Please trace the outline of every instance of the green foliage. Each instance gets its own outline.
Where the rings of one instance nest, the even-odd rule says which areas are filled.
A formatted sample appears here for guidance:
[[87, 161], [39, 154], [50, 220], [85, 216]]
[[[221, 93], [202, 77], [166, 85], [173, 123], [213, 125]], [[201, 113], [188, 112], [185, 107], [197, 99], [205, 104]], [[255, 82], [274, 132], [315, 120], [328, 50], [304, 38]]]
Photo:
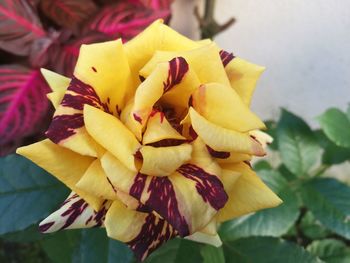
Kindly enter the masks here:
[[[281, 160], [276, 166], [276, 159], [272, 165], [266, 160], [261, 160], [253, 165], [263, 181], [285, 202], [278, 207], [261, 211], [231, 220], [222, 224], [218, 230], [224, 245], [219, 248], [194, 242], [189, 240], [175, 238], [150, 255], [146, 263], [187, 263], [193, 262], [216, 263], [245, 263], [252, 262], [256, 263], [292, 262], [304, 263], [315, 262], [340, 263], [350, 262], [350, 188], [347, 182], [330, 177], [329, 167], [350, 161], [350, 147], [347, 143], [350, 129], [345, 129], [350, 118], [350, 107], [346, 113], [336, 109], [329, 110], [319, 118], [321, 129], [313, 130], [300, 118], [284, 109], [278, 122], [268, 122], [269, 132], [275, 139], [269, 150], [278, 152]], [[0, 262], [71, 262], [75, 263], [90, 262], [112, 263], [116, 262], [135, 263], [136, 261], [126, 245], [106, 237], [105, 229], [69, 230], [52, 234], [39, 234], [37, 228], [37, 223], [57, 207], [67, 193], [67, 189], [38, 167], [15, 154], [0, 160], [0, 207], [2, 215], [0, 219]], [[18, 247], [21, 252], [13, 253]], [[22, 256], [27, 252], [27, 257]]]

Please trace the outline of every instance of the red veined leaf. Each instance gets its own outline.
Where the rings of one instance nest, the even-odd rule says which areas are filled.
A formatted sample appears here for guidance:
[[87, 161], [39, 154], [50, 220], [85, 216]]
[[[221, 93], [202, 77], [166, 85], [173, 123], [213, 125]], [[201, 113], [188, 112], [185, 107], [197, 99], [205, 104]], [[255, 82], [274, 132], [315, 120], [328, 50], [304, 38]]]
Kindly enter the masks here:
[[102, 33], [96, 32], [92, 32], [84, 35], [77, 39], [73, 39], [68, 41], [63, 44], [58, 43], [52, 46], [47, 54], [48, 54], [49, 58], [49, 63], [48, 67], [58, 73], [64, 75], [68, 77], [72, 77], [75, 65], [79, 54], [80, 46], [83, 44], [88, 44], [106, 41], [111, 39], [111, 38]]
[[87, 26], [83, 32], [87, 32], [92, 30], [102, 32], [109, 36], [113, 38], [117, 38], [122, 37], [125, 41], [130, 39], [140, 32], [155, 20], [159, 18], [167, 19], [171, 16], [169, 10], [154, 10], [152, 9], [134, 5], [126, 2], [122, 2], [111, 6], [107, 6], [100, 11], [92, 20]]
[[97, 11], [97, 7], [92, 0], [42, 0], [40, 4], [41, 9], [46, 16], [51, 19], [57, 24], [68, 28], [74, 31], [78, 30], [81, 23], [92, 15]]
[[40, 70], [31, 70], [19, 65], [5, 65], [0, 67], [0, 148], [11, 144], [11, 142], [20, 140], [24, 137], [31, 135], [37, 131], [37, 127], [40, 126], [42, 119], [46, 115], [48, 107], [48, 101], [45, 94], [50, 90], [41, 75]]
[[44, 31], [35, 11], [33, 9], [31, 4], [26, 0], [0, 0], [0, 48], [15, 54], [18, 55], [28, 55], [30, 52], [32, 43], [35, 39], [46, 36], [46, 32]]

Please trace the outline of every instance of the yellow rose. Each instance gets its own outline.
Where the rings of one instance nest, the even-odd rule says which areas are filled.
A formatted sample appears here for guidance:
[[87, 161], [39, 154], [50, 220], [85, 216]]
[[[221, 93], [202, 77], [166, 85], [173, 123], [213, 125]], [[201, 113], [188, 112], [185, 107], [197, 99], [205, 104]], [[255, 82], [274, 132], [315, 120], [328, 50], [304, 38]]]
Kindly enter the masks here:
[[220, 246], [221, 242], [216, 232], [217, 226], [220, 222], [264, 208], [276, 206], [282, 202], [259, 178], [251, 169], [249, 162], [253, 155], [261, 156], [265, 154], [263, 145], [271, 139], [257, 130], [265, 127], [263, 123], [249, 108], [252, 93], [263, 68], [250, 63], [221, 50], [211, 40], [193, 41], [172, 30], [160, 21], [156, 21], [137, 37], [124, 45], [121, 40], [82, 46], [73, 79], [69, 79], [43, 69], [43, 74], [53, 90], [48, 96], [57, 109], [47, 133], [48, 139], [25, 147], [19, 148], [17, 152], [31, 160], [55, 176], [73, 191], [61, 207], [42, 222], [40, 228], [42, 232], [52, 232], [63, 229], [104, 226], [109, 237], [126, 242], [135, 253], [138, 259], [143, 260], [154, 250], [168, 240], [176, 236], [184, 237]]

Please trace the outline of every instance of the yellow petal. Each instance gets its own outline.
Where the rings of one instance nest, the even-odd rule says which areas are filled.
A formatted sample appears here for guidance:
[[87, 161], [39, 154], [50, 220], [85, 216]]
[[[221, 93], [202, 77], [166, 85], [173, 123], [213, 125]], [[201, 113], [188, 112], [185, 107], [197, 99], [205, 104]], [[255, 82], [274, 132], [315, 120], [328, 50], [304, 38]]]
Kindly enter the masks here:
[[135, 163], [134, 159], [134, 155], [140, 147], [139, 143], [135, 137], [123, 124], [120, 120], [115, 117], [96, 108], [85, 104], [84, 111], [84, 118], [85, 126], [90, 135], [101, 145], [115, 156], [126, 166], [131, 170], [136, 171]]
[[60, 104], [67, 89], [71, 80], [70, 79], [66, 77], [51, 71], [41, 68], [41, 72], [53, 92], [47, 94], [47, 96], [50, 100], [55, 108], [57, 108], [59, 104]]
[[31, 145], [22, 147], [17, 149], [17, 153], [27, 158], [50, 173], [80, 196], [97, 211], [100, 207], [103, 201], [100, 198], [77, 188], [75, 184], [79, 181], [93, 161], [94, 159], [90, 157], [80, 155], [53, 143], [48, 139]]
[[230, 156], [227, 158], [216, 158], [216, 161], [220, 164], [232, 163], [236, 163], [246, 161], [250, 161], [252, 158], [252, 156], [248, 154], [243, 154], [234, 152], [230, 152]]
[[123, 108], [127, 93], [134, 93], [131, 90], [135, 88], [135, 87], [131, 79], [131, 75], [127, 57], [124, 51], [122, 41], [118, 40], [101, 43], [85, 45], [81, 46], [77, 63], [74, 72], [74, 76], [85, 83], [93, 87], [102, 102], [107, 103], [110, 111], [117, 115], [119, 110]]
[[40, 232], [45, 233], [50, 233], [65, 229], [78, 229], [85, 228], [100, 227], [103, 225], [104, 217], [110, 205], [110, 202], [105, 201], [99, 210], [95, 210], [84, 201], [80, 196], [73, 192], [72, 192], [59, 208], [40, 223], [39, 228]]
[[222, 242], [218, 234], [214, 235], [216, 236], [209, 235], [201, 232], [197, 232], [185, 238], [196, 242], [197, 242], [211, 245], [215, 247], [220, 247], [222, 244]]
[[265, 128], [264, 124], [243, 102], [236, 92], [228, 86], [226, 86], [216, 83], [202, 84], [192, 95], [192, 104], [194, 108], [198, 113], [209, 121], [224, 128], [234, 130], [241, 132], [245, 132], [257, 129]]
[[158, 142], [167, 139], [182, 140], [186, 140], [186, 138], [184, 137], [171, 126], [167, 119], [162, 112], [158, 111], [154, 111], [148, 120], [146, 129], [142, 139], [143, 143], [144, 144], [148, 144]]
[[256, 155], [261, 156], [265, 154], [265, 153], [261, 145], [249, 136], [249, 134], [237, 132], [235, 131], [223, 128], [212, 123], [207, 120], [199, 114], [191, 107], [189, 110], [193, 128], [200, 138], [209, 146], [216, 151], [231, 152], [235, 151], [236, 152]]
[[235, 164], [223, 164], [225, 165], [221, 165], [222, 170], [221, 175], [221, 179], [222, 181], [226, 192], [230, 192], [240, 176], [242, 175], [241, 173], [235, 170]]
[[224, 221], [246, 214], [257, 211], [262, 209], [275, 207], [282, 203], [282, 200], [267, 187], [262, 181], [251, 169], [248, 165], [244, 163], [239, 163], [241, 164], [232, 165], [231, 169], [236, 172], [241, 173], [241, 175], [238, 179], [234, 184], [230, 191], [228, 191], [229, 199], [227, 203], [224, 208], [219, 211], [217, 217], [220, 222]]
[[246, 105], [250, 106], [252, 96], [256, 86], [258, 80], [265, 69], [264, 67], [253, 64], [240, 58], [236, 57], [231, 62], [226, 65], [225, 69], [228, 77], [230, 81], [231, 85], [236, 91]]
[[227, 86], [231, 86], [229, 80], [225, 71], [219, 54], [219, 50], [215, 43], [210, 43], [210, 44], [193, 49], [185, 51], [172, 52], [160, 51], [155, 52], [154, 56], [150, 60], [140, 72], [140, 76], [141, 75], [145, 77], [149, 76], [156, 66], [158, 64], [162, 62], [168, 61], [173, 58], [178, 56], [182, 57], [187, 61], [191, 68], [196, 74], [198, 78], [201, 83], [207, 83], [216, 82]]
[[249, 134], [259, 142], [265, 150], [267, 147], [267, 146], [273, 142], [273, 138], [268, 134], [259, 130], [253, 130], [255, 131], [250, 131]]
[[147, 62], [153, 55], [157, 50], [179, 51], [186, 50], [190, 50], [201, 45], [192, 40], [178, 33], [169, 27], [163, 24], [163, 20], [158, 20], [153, 23], [141, 33], [131, 40], [124, 45], [126, 54], [128, 58], [129, 63], [132, 73], [138, 77], [137, 75], [140, 70]]
[[56, 92], [62, 95], [62, 98], [70, 83], [71, 79], [59, 74], [43, 68], [40, 71], [50, 87], [53, 92]]
[[94, 160], [76, 185], [78, 188], [86, 192], [90, 193], [103, 199], [116, 200], [117, 196], [116, 192], [108, 181], [107, 177], [103, 170], [99, 159]]
[[167, 176], [171, 174], [185, 162], [191, 159], [192, 146], [189, 144], [182, 144], [178, 146], [160, 147], [144, 146], [140, 149], [143, 159], [143, 163], [140, 171], [141, 173], [153, 176]]
[[176, 234], [172, 227], [164, 220], [151, 213], [142, 213], [128, 209], [120, 202], [114, 201], [107, 213], [105, 223], [108, 236], [126, 243], [134, 251], [136, 258], [140, 261], [144, 260], [151, 252], [176, 235]]

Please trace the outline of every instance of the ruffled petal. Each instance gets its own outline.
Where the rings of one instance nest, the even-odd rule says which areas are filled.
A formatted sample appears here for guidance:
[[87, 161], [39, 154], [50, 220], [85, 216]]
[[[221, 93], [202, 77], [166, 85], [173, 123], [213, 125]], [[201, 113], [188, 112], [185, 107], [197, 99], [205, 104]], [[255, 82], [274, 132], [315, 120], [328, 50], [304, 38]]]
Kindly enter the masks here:
[[163, 20], [157, 20], [148, 27], [141, 33], [131, 40], [127, 42], [124, 46], [128, 59], [129, 63], [133, 76], [137, 76], [140, 70], [150, 59], [157, 50], [177, 51], [190, 50], [199, 46], [199, 44], [192, 40], [180, 34], [169, 27], [163, 24]]
[[50, 100], [55, 108], [59, 107], [58, 106], [61, 102], [68, 87], [70, 83], [71, 79], [46, 69], [41, 69], [41, 72], [50, 87], [52, 91], [52, 92], [47, 94], [47, 96]]
[[[207, 225], [219, 209], [223, 207], [227, 199], [227, 195], [224, 191], [222, 183], [217, 176], [208, 172], [195, 164], [188, 164], [182, 165], [172, 176], [164, 177], [148, 176], [140, 173], [136, 174], [129, 170], [119, 161], [110, 154], [107, 153], [101, 158], [102, 166], [113, 184], [124, 192], [128, 193], [156, 212], [166, 220], [178, 231], [181, 236], [186, 236], [197, 231]], [[208, 170], [212, 165], [210, 161], [205, 163]]]
[[150, 76], [143, 82], [140, 85], [137, 89], [135, 94], [134, 103], [131, 114], [132, 114], [135, 123], [138, 123], [139, 127], [139, 134], [143, 131], [148, 119], [152, 113], [153, 107], [157, 101], [161, 98], [164, 93], [168, 92], [176, 86], [179, 85], [183, 85], [182, 80], [187, 73], [189, 68], [186, 60], [181, 57], [177, 57], [167, 62], [159, 63]]
[[263, 66], [256, 65], [237, 57], [235, 57], [226, 65], [225, 69], [228, 77], [230, 81], [231, 85], [242, 99], [245, 104], [249, 106], [251, 101], [252, 96], [256, 86], [258, 80], [265, 69]]
[[131, 170], [136, 171], [134, 155], [140, 147], [139, 143], [133, 134], [133, 133], [128, 130], [119, 119], [96, 108], [86, 105], [84, 108], [84, 118], [85, 126], [89, 134], [101, 145], [115, 156], [126, 166]]
[[153, 111], [149, 118], [147, 123], [147, 127], [143, 135], [142, 141], [144, 145], [153, 143], [168, 139], [179, 140], [186, 140], [186, 138], [184, 137], [177, 131], [172, 127], [163, 113], [159, 111]]
[[85, 202], [80, 196], [73, 192], [72, 192], [58, 210], [57, 210], [41, 222], [39, 226], [39, 230], [43, 233], [50, 233], [65, 229], [77, 229], [84, 228], [99, 227], [103, 225], [106, 213], [110, 205], [110, 202], [104, 201], [100, 209], [96, 211]]
[[273, 138], [268, 134], [259, 130], [249, 131], [250, 136], [257, 140], [262, 146], [265, 150], [267, 147], [267, 146], [273, 142]]
[[193, 49], [189, 50], [174, 52], [159, 51], [155, 52], [153, 56], [142, 69], [140, 72], [141, 76], [147, 77], [159, 63], [170, 60], [175, 57], [180, 56], [184, 58], [188, 63], [190, 67], [196, 74], [201, 84], [202, 83], [210, 83], [214, 82], [222, 84], [226, 86], [231, 86], [227, 75], [225, 71], [219, 54], [219, 50], [217, 46], [213, 43]]
[[47, 139], [36, 143], [16, 149], [17, 153], [27, 158], [50, 173], [80, 196], [90, 205], [96, 210], [98, 210], [102, 204], [103, 200], [96, 196], [86, 192], [76, 187], [77, 183], [85, 173], [88, 168], [94, 160], [93, 158], [80, 155], [74, 152], [59, 146]]
[[91, 138], [84, 127], [83, 110], [84, 105], [88, 104], [94, 107], [100, 108], [109, 112], [107, 104], [101, 102], [93, 87], [74, 77], [71, 81], [62, 101], [56, 111], [54, 117], [46, 134], [50, 140], [59, 145], [81, 154], [96, 157], [100, 156], [100, 154], [104, 152], [103, 148]]
[[211, 83], [209, 84], [204, 84], [194, 91], [192, 95], [192, 100], [191, 100], [193, 108], [202, 116], [212, 123], [227, 129], [229, 129], [241, 132], [247, 132], [252, 130], [265, 128], [264, 124], [243, 102], [236, 92], [228, 86], [226, 86], [216, 83]]
[[281, 199], [269, 189], [248, 165], [244, 163], [232, 165], [230, 167], [226, 167], [226, 169], [242, 174], [232, 186], [232, 188], [227, 190], [229, 197], [228, 201], [224, 208], [219, 211], [217, 217], [218, 221], [222, 222], [233, 218], [263, 209], [267, 208], [271, 208], [277, 206], [282, 203]]
[[223, 128], [212, 123], [207, 120], [199, 114], [191, 107], [189, 111], [192, 125], [194, 130], [203, 141], [209, 146], [213, 149], [217, 151], [232, 152], [251, 154], [259, 156], [263, 156], [265, 152], [260, 144], [252, 138], [246, 133], [241, 133], [236, 131]]
[[135, 87], [132, 80], [127, 57], [124, 51], [122, 40], [118, 40], [94, 44], [84, 45], [81, 46], [78, 60], [74, 72], [74, 76], [92, 87], [102, 102], [108, 102], [109, 111], [118, 116], [118, 111], [123, 108], [127, 94], [132, 94]]
[[151, 213], [143, 213], [127, 209], [120, 201], [114, 201], [107, 213], [105, 224], [108, 236], [126, 243], [135, 254], [138, 260], [142, 261], [151, 253], [160, 246], [173, 237], [177, 235], [176, 231], [163, 219]]
[[76, 185], [80, 189], [86, 192], [90, 193], [103, 199], [116, 200], [117, 196], [116, 190], [112, 186], [102, 168], [100, 160], [96, 158], [95, 162], [94, 160], [81, 178]]
[[143, 146], [140, 150], [141, 156], [142, 154], [143, 163], [140, 171], [141, 173], [153, 176], [167, 176], [172, 174], [178, 168], [183, 164], [191, 159], [192, 147], [190, 144], [182, 144], [177, 146], [161, 147]]

